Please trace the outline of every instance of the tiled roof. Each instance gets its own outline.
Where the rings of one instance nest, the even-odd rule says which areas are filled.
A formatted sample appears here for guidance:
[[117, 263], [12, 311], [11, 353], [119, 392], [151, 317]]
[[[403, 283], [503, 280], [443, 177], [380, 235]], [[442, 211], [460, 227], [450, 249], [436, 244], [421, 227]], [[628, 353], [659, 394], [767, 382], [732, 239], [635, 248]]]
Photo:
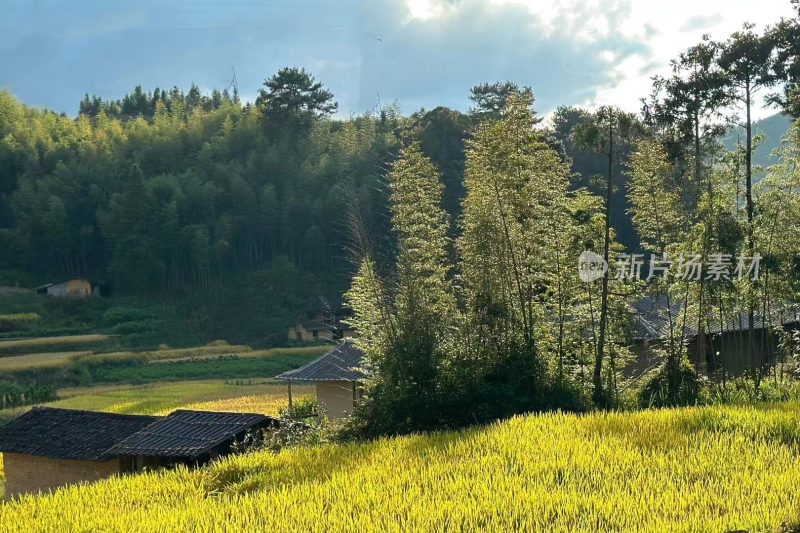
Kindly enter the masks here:
[[159, 417], [106, 413], [42, 407], [36, 407], [4, 426], [0, 427], [0, 451], [49, 457], [59, 459], [90, 460], [104, 460], [112, 458], [107, 452], [110, 447], [156, 421]]
[[[633, 339], [650, 341], [668, 338], [670, 329], [670, 314], [674, 330], [679, 330], [680, 326], [683, 321], [683, 301], [673, 298], [670, 302], [670, 313], [667, 312], [667, 299], [664, 295], [643, 297], [633, 302]], [[696, 326], [697, 320], [689, 318], [686, 323], [684, 332], [685, 336], [690, 337], [696, 334], [696, 330], [692, 326]]]
[[276, 423], [275, 419], [259, 414], [247, 414], [178, 410], [131, 435], [109, 449], [109, 453], [119, 456], [129, 456], [134, 455], [192, 459], [233, 438], [242, 436], [248, 431]]
[[[677, 329], [684, 320], [684, 312], [683, 301], [678, 299], [672, 299], [670, 313], [667, 312], [666, 296], [644, 296], [633, 303], [633, 340], [644, 340], [648, 341], [669, 338], [669, 316], [671, 313], [673, 327]], [[708, 325], [708, 333], [716, 334], [748, 330], [748, 312], [743, 312], [737, 317], [726, 313], [722, 325], [718, 316], [709, 316]], [[757, 312], [754, 317], [753, 329], [761, 329], [772, 324], [787, 324], [798, 320], [797, 314], [793, 311], [772, 312], [770, 321], [765, 322]], [[684, 334], [687, 338], [697, 335], [698, 315], [697, 310], [690, 307], [686, 313], [686, 322]]]
[[366, 377], [362, 369], [363, 363], [363, 353], [353, 343], [353, 339], [344, 339], [338, 346], [320, 357], [297, 369], [288, 371], [276, 376], [277, 379], [290, 379], [294, 381], [363, 381]]

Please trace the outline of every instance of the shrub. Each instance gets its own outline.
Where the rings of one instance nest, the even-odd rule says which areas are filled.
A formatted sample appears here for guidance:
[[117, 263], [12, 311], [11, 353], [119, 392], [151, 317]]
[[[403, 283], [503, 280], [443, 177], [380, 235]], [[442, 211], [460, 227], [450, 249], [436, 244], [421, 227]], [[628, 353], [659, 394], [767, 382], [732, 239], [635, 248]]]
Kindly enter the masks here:
[[115, 326], [123, 323], [149, 320], [157, 317], [151, 312], [145, 309], [126, 307], [113, 307], [103, 312], [102, 321], [106, 326]]
[[207, 346], [212, 347], [223, 347], [231, 345], [226, 341], [224, 340], [214, 340], [208, 343], [207, 342]]
[[[233, 449], [235, 453], [247, 453], [255, 451], [267, 450], [276, 453], [287, 448], [316, 445], [332, 442], [336, 439], [336, 431], [325, 416], [314, 417], [305, 421], [298, 419], [296, 411], [286, 408], [281, 410], [276, 426], [259, 431], [250, 433], [240, 442], [234, 444]], [[316, 407], [316, 402], [312, 398], [298, 403], [305, 408]]]
[[671, 372], [666, 363], [649, 375], [638, 393], [639, 405], [646, 408], [657, 407], [684, 406], [698, 404], [702, 385], [701, 379], [692, 365], [685, 359], [680, 362], [677, 369]]
[[316, 417], [320, 414], [320, 407], [315, 397], [302, 397], [294, 401], [291, 408], [287, 405], [279, 410], [280, 417], [298, 420], [307, 418]]
[[124, 335], [149, 331], [155, 331], [159, 329], [160, 323], [155, 320], [141, 320], [137, 321], [120, 323], [113, 327], [113, 333], [120, 335]]

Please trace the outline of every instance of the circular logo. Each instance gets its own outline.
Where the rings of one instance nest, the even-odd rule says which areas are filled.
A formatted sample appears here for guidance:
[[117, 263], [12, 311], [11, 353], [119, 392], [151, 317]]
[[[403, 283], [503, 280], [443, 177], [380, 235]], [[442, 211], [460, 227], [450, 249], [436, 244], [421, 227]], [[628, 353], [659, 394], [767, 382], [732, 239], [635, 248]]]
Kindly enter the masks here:
[[584, 282], [589, 283], [604, 277], [608, 269], [608, 264], [603, 258], [603, 257], [591, 251], [587, 250], [580, 255], [578, 261], [579, 278]]

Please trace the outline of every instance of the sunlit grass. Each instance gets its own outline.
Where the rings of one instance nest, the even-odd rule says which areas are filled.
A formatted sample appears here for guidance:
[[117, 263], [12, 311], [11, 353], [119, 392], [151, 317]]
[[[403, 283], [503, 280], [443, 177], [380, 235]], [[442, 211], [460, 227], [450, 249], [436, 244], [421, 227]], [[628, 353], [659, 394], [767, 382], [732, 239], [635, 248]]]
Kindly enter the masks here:
[[36, 353], [4, 357], [0, 357], [0, 372], [4, 371], [9, 372], [32, 369], [51, 368], [56, 368], [63, 367], [73, 361], [94, 354], [90, 351], [69, 351], [67, 352], [58, 352]]
[[[243, 412], [255, 412], [267, 414], [277, 414], [279, 408], [288, 402], [287, 386], [268, 380], [262, 379], [240, 384], [234, 381], [210, 380], [156, 383], [154, 384], [63, 389], [58, 392], [61, 399], [43, 405], [53, 407], [110, 412], [129, 414], [166, 414], [178, 408], [199, 409], [201, 404], [205, 410], [223, 410]], [[313, 387], [293, 386], [293, 394], [300, 396], [313, 394]], [[0, 416], [8, 417], [21, 414], [30, 407], [0, 411]]]
[[202, 470], [157, 472], [60, 490], [49, 496], [29, 497], [0, 507], [0, 521], [7, 531], [55, 530], [100, 531], [514, 531], [648, 531], [671, 532], [744, 530], [769, 532], [794, 515], [800, 505], [798, 446], [800, 419], [796, 404], [766, 408], [712, 407], [583, 416], [556, 414], [524, 417], [461, 432], [378, 440], [367, 444], [331, 445], [233, 457]]
[[[119, 361], [139, 357], [152, 364], [216, 359], [226, 356], [232, 356], [238, 358], [265, 358], [292, 355], [301, 356], [323, 354], [330, 346], [324, 345], [290, 348], [276, 348], [265, 350], [254, 350], [248, 345], [218, 345], [144, 351], [122, 351], [99, 353], [87, 350], [83, 351], [48, 351], [47, 348], [56, 348], [66, 345], [92, 344], [108, 338], [97, 335], [85, 335], [87, 336], [48, 337], [10, 341], [0, 341], [0, 371], [17, 371], [33, 369], [64, 367], [77, 360], [88, 362]], [[41, 352], [18, 355], [2, 355], [5, 349], [10, 352], [17, 349], [29, 349], [40, 348]], [[56, 339], [50, 343], [47, 339]]]
[[0, 341], [0, 355], [8, 354], [12, 355], [18, 350], [27, 350], [33, 348], [73, 346], [97, 343], [105, 341], [110, 338], [106, 335], [94, 334], [89, 335], [78, 335], [64, 336], [42, 337], [31, 338]]

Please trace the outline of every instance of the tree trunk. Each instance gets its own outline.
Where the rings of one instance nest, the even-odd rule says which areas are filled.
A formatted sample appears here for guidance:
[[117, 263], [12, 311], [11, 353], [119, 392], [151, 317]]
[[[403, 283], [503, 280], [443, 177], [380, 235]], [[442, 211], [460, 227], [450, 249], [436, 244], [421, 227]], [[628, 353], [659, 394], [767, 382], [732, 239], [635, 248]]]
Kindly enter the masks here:
[[[745, 87], [746, 125], [746, 152], [745, 156], [746, 166], [746, 210], [748, 226], [747, 230], [748, 240], [748, 253], [752, 258], [755, 254], [755, 250], [753, 220], [754, 210], [752, 194], [752, 133], [751, 110], [751, 89], [749, 81]], [[751, 364], [751, 370], [756, 392], [760, 385], [760, 371], [756, 358], [754, 329], [755, 307], [753, 294], [748, 294], [748, 334], [747, 343]]]
[[[593, 393], [595, 404], [604, 404], [604, 397], [602, 383], [602, 367], [604, 355], [604, 349], [607, 325], [608, 305], [608, 292], [609, 270], [607, 270], [602, 279], [602, 286], [599, 331], [593, 378]], [[610, 248], [610, 222], [612, 187], [612, 170], [614, 141], [613, 136], [613, 124], [609, 123], [608, 158], [608, 165], [606, 189], [605, 218], [604, 246], [603, 257], [606, 265], [608, 265]]]

